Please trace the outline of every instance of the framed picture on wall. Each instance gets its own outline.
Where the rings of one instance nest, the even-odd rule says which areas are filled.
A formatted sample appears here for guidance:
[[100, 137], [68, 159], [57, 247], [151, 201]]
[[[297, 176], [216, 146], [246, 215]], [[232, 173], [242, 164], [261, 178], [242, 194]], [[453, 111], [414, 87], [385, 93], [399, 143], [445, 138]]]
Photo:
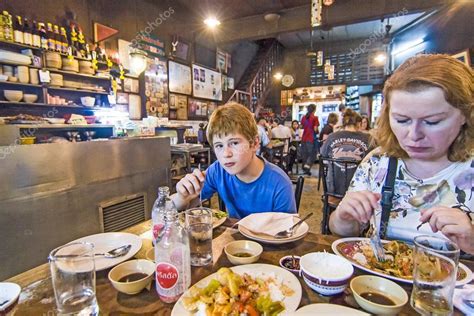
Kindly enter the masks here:
[[469, 50], [470, 49], [467, 49], [463, 51], [459, 53], [458, 53], [451, 56], [459, 60], [469, 66], [471, 65]]

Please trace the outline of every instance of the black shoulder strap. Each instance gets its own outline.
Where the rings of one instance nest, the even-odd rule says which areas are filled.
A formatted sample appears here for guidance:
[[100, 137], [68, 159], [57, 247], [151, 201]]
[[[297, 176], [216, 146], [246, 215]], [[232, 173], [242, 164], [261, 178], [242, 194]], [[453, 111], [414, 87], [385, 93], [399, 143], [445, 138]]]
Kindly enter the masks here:
[[394, 186], [396, 174], [397, 166], [397, 159], [393, 157], [389, 157], [388, 171], [384, 185], [382, 188], [382, 199], [381, 197], [382, 212], [380, 226], [380, 236], [383, 240], [386, 236], [386, 235], [390, 214], [392, 207], [392, 200], [394, 193]]

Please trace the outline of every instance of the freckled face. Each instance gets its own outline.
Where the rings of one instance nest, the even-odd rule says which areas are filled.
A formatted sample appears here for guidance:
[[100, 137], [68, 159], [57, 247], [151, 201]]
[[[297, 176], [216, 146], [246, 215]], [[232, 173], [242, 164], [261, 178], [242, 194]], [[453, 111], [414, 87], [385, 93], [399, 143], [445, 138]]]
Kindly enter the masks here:
[[216, 135], [214, 138], [214, 142], [213, 147], [217, 158], [219, 162], [228, 173], [234, 175], [245, 173], [247, 168], [254, 157], [259, 144], [257, 139], [252, 145], [244, 136], [237, 134], [225, 135], [227, 136]]
[[465, 118], [459, 109], [455, 108], [446, 101], [442, 90], [436, 87], [432, 87], [418, 92], [409, 92], [397, 90], [392, 92], [390, 99], [390, 122], [391, 128], [397, 139], [400, 145], [407, 153], [410, 158], [421, 160], [432, 161], [447, 157], [448, 149], [458, 135], [462, 125], [465, 123]]

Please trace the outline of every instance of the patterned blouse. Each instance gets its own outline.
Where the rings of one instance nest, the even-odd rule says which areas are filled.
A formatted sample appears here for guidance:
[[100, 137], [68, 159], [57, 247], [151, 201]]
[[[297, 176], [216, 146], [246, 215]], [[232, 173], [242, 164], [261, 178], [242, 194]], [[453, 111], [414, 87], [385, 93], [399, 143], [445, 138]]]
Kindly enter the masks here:
[[[391, 239], [399, 239], [411, 242], [416, 235], [425, 234], [443, 236], [441, 232], [434, 234], [431, 229], [429, 224], [424, 224], [418, 229], [420, 214], [420, 210], [439, 205], [460, 209], [467, 213], [474, 225], [474, 162], [472, 158], [466, 162], [457, 162], [452, 164], [432, 177], [424, 179], [419, 179], [409, 173], [403, 160], [398, 159], [392, 210], [390, 216], [387, 232], [387, 237]], [[355, 173], [348, 191], [361, 191], [366, 190], [380, 193], [384, 184], [388, 168], [389, 157], [375, 153], [366, 157]], [[377, 222], [380, 223], [381, 209], [376, 210]]]

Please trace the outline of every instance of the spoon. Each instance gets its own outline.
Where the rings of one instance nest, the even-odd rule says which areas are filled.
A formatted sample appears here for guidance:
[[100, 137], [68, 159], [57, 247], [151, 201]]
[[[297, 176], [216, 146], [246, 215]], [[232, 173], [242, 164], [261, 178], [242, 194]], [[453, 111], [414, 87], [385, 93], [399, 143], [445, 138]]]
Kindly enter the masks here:
[[9, 302], [8, 298], [7, 300], [5, 300], [2, 302], [0, 302], [0, 307], [1, 307], [7, 303]]
[[[132, 246], [131, 244], [127, 244], [129, 245], [124, 245], [113, 249], [107, 252], [94, 254], [94, 256], [102, 256], [106, 258], [115, 258], [123, 256], [129, 252]], [[75, 254], [72, 254], [68, 255], [60, 255], [54, 256], [57, 258], [72, 258], [80, 256], [80, 255]]]
[[294, 234], [294, 230], [301, 225], [301, 223], [313, 215], [313, 213], [309, 213], [295, 224], [286, 230], [281, 231], [274, 235], [274, 238], [280, 239], [284, 238], [288, 238], [292, 236]]

